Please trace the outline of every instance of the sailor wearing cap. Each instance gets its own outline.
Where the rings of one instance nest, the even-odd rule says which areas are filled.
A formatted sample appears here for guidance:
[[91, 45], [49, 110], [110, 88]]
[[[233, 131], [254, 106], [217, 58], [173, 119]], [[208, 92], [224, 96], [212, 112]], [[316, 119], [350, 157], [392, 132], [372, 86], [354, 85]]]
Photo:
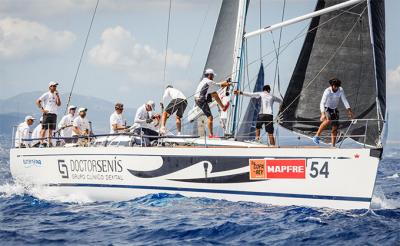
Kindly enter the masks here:
[[48, 130], [48, 135], [50, 139], [52, 136], [52, 131], [56, 129], [57, 119], [57, 110], [60, 105], [61, 107], [61, 100], [59, 94], [57, 90], [58, 83], [53, 81], [49, 82], [49, 91], [45, 93], [40, 97], [36, 100], [36, 104], [42, 112], [43, 116], [42, 129], [40, 133], [42, 139], [40, 144], [44, 144], [45, 131]]
[[150, 100], [149, 101], [137, 109], [135, 116], [134, 123], [135, 124], [131, 127], [134, 129], [141, 128], [141, 127], [148, 128], [154, 128], [150, 125], [153, 121], [153, 112], [155, 109], [155, 105], [154, 101]]
[[208, 123], [209, 137], [212, 138], [214, 137], [213, 132], [213, 117], [210, 108], [208, 104], [212, 101], [212, 98], [217, 102], [222, 111], [226, 111], [229, 106], [229, 102], [224, 106], [217, 92], [219, 86], [222, 87], [228, 87], [231, 83], [227, 81], [217, 83], [213, 81], [216, 74], [212, 69], [206, 69], [204, 73], [204, 78], [200, 82], [196, 90], [195, 95], [195, 102], [197, 106], [201, 109], [208, 119]]
[[15, 147], [20, 148], [24, 148], [29, 146], [29, 141], [24, 141], [21, 139], [30, 139], [31, 137], [30, 127], [33, 123], [35, 119], [35, 118], [29, 115], [30, 116], [26, 116], [24, 122], [20, 123], [17, 128], [15, 135]]
[[[73, 121], [72, 128], [72, 137], [84, 136], [88, 136], [90, 133], [90, 124], [86, 116], [87, 109], [82, 107], [78, 110], [79, 117], [78, 115]], [[77, 140], [74, 140], [74, 142], [77, 142]]]
[[73, 122], [76, 117], [75, 115], [77, 107], [72, 105], [71, 104], [68, 108], [68, 114], [62, 117], [61, 121], [59, 122], [58, 127], [59, 128], [61, 137], [66, 138], [67, 138], [62, 140], [66, 143], [71, 143], [72, 141], [72, 139], [68, 139], [69, 138], [72, 137], [72, 130]]
[[122, 113], [124, 109], [124, 105], [121, 103], [116, 103], [115, 106], [115, 110], [112, 115], [111, 113], [110, 120], [110, 134], [112, 134], [124, 132], [127, 130], [126, 126], [125, 126]]
[[174, 89], [172, 85], [168, 85], [164, 91], [162, 106], [163, 108], [164, 103], [167, 99], [169, 96], [172, 100], [169, 103], [162, 115], [162, 120], [161, 125], [160, 132], [165, 133], [165, 128], [166, 122], [168, 118], [169, 117], [176, 112], [176, 126], [178, 134], [179, 136], [181, 132], [181, 118], [182, 118], [187, 106], [187, 101], [185, 96], [182, 92], [175, 88]]

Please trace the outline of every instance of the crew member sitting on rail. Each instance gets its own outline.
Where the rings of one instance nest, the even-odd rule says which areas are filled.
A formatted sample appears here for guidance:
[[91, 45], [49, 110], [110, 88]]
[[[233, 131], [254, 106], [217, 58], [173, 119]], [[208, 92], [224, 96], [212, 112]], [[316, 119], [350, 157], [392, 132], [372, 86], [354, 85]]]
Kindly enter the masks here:
[[42, 125], [42, 129], [40, 133], [40, 137], [42, 138], [40, 147], [43, 147], [45, 135], [45, 131], [49, 131], [47, 132], [50, 140], [54, 132], [52, 131], [56, 129], [57, 121], [57, 109], [61, 104], [61, 100], [59, 94], [57, 90], [58, 83], [53, 81], [49, 82], [49, 91], [45, 93], [40, 97], [36, 101], [36, 105], [38, 106], [42, 113], [43, 120]]
[[[155, 110], [155, 103], [151, 100], [146, 103], [137, 109], [135, 117], [133, 127], [132, 125], [131, 129], [135, 133], [140, 136], [144, 135], [149, 136], [158, 136], [158, 133], [153, 123], [153, 121], [157, 121], [158, 118], [159, 120], [159, 115], [151, 113]], [[157, 139], [158, 138], [143, 138], [145, 141], [145, 145], [148, 146], [150, 141]]]
[[20, 148], [30, 147], [29, 146], [29, 141], [22, 140], [25, 139], [29, 139], [31, 138], [31, 134], [30, 127], [33, 123], [35, 119], [34, 117], [30, 116], [26, 116], [24, 122], [20, 123], [17, 128], [15, 135], [15, 147]]
[[259, 113], [257, 117], [256, 126], [256, 140], [259, 141], [260, 139], [260, 132], [263, 125], [265, 125], [265, 130], [268, 134], [269, 144], [273, 146], [275, 145], [274, 131], [273, 118], [273, 102], [277, 102], [281, 105], [283, 100], [269, 93], [271, 89], [269, 85], [265, 85], [262, 92], [257, 92], [253, 93], [236, 90], [235, 89], [234, 94], [238, 95], [242, 95], [254, 98], [261, 98], [261, 107]]
[[333, 78], [329, 81], [330, 87], [326, 88], [323, 94], [320, 104], [320, 110], [321, 114], [320, 121], [322, 122], [316, 134], [313, 138], [313, 143], [319, 144], [320, 138], [321, 133], [330, 123], [332, 126], [331, 139], [331, 143], [334, 148], [336, 143], [337, 133], [337, 129], [339, 125], [339, 112], [337, 109], [338, 104], [341, 99], [348, 112], [348, 116], [351, 120], [354, 115], [347, 100], [343, 89], [341, 86], [341, 82], [338, 78]]
[[72, 136], [72, 132], [73, 122], [76, 117], [75, 115], [76, 109], [77, 107], [72, 105], [68, 107], [68, 114], [64, 116], [63, 117], [59, 123], [58, 126], [60, 133], [61, 137], [65, 138], [67, 139], [63, 139], [63, 142], [66, 143], [71, 143], [73, 142], [71, 138]]
[[197, 106], [201, 109], [208, 119], [209, 138], [214, 138], [213, 131], [213, 117], [210, 108], [208, 104], [214, 99], [222, 110], [225, 112], [229, 106], [229, 102], [224, 106], [217, 92], [218, 88], [218, 84], [221, 87], [227, 87], [232, 83], [225, 81], [217, 83], [213, 81], [215, 74], [213, 69], [206, 69], [204, 75], [205, 76], [200, 82], [196, 90], [195, 95], [195, 102]]
[[116, 103], [115, 106], [115, 110], [112, 115], [111, 113], [110, 120], [110, 134], [122, 133], [127, 131], [127, 127], [125, 125], [122, 114], [124, 107], [122, 103]]
[[79, 116], [74, 119], [72, 129], [72, 137], [74, 137], [77, 139], [73, 139], [73, 142], [77, 143], [80, 145], [86, 145], [88, 141], [88, 138], [80, 138], [78, 137], [85, 136], [89, 136], [91, 133], [89, 120], [86, 117], [87, 109], [85, 108], [79, 108], [78, 112]]
[[166, 130], [165, 128], [167, 119], [173, 114], [176, 112], [176, 124], [177, 134], [181, 136], [181, 119], [187, 106], [187, 101], [185, 96], [182, 92], [177, 89], [172, 87], [172, 85], [168, 85], [165, 90], [164, 93], [163, 98], [163, 102], [160, 103], [163, 109], [164, 103], [169, 96], [172, 100], [169, 103], [162, 115], [161, 125], [160, 132], [164, 134]]

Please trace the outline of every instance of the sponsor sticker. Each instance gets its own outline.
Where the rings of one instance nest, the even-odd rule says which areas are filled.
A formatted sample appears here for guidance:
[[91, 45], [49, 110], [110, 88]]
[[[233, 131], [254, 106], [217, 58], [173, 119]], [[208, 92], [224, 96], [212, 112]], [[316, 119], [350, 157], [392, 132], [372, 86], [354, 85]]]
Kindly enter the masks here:
[[250, 180], [271, 179], [305, 179], [306, 173], [306, 159], [249, 159], [250, 173]]
[[274, 159], [270, 160], [266, 160], [266, 178], [269, 179], [305, 179], [306, 167], [306, 160], [304, 159]]
[[254, 180], [257, 179], [266, 179], [266, 173], [265, 168], [266, 170], [265, 163], [265, 159], [251, 159], [249, 160], [250, 170], [250, 179]]

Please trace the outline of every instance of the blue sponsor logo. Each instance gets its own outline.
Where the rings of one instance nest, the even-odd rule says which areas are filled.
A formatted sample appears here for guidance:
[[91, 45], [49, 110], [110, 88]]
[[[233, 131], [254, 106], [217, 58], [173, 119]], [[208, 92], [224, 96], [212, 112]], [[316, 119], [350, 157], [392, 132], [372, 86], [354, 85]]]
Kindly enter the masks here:
[[42, 160], [32, 159], [25, 159], [24, 158], [23, 163], [25, 167], [37, 166], [41, 166], [42, 164]]

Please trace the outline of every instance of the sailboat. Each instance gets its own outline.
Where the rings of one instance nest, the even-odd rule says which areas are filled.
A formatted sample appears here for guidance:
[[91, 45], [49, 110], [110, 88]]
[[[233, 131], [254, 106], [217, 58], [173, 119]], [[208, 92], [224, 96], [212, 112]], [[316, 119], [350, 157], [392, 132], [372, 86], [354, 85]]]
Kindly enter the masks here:
[[[160, 137], [155, 146], [145, 147], [134, 144], [133, 138], [139, 136], [123, 135], [107, 142], [99, 136], [91, 146], [83, 147], [14, 148], [10, 150], [10, 169], [15, 180], [24, 184], [45, 186], [60, 195], [82, 195], [94, 201], [127, 200], [153, 193], [179, 193], [185, 196], [265, 203], [275, 205], [291, 205], [345, 209], [369, 209], [372, 199], [378, 167], [383, 151], [386, 125], [385, 58], [385, 17], [383, 0], [318, 0], [314, 12], [278, 23], [247, 34], [244, 29], [249, 0], [223, 0], [206, 64], [217, 72], [216, 80], [222, 80], [230, 76], [237, 84], [219, 93], [232, 105], [228, 113], [223, 116], [225, 137], [220, 139], [209, 139], [205, 137], [184, 136]], [[240, 101], [233, 95], [232, 90], [243, 88], [243, 72], [246, 65], [243, 58], [244, 43], [248, 39], [307, 19], [312, 19], [279, 114], [284, 119], [278, 121], [280, 126], [304, 138], [313, 137], [319, 124], [319, 100], [328, 79], [334, 75], [348, 82], [343, 85], [356, 114], [356, 120], [342, 120], [339, 127], [341, 132], [338, 147], [302, 146], [285, 146], [273, 147], [260, 143], [246, 141], [253, 137], [254, 120], [257, 102], [252, 102], [241, 119], [238, 114]], [[191, 121], [196, 124], [200, 113], [196, 107], [189, 112]], [[264, 84], [262, 67], [253, 90], [257, 90]], [[353, 141], [353, 145], [345, 148], [345, 141]]]

